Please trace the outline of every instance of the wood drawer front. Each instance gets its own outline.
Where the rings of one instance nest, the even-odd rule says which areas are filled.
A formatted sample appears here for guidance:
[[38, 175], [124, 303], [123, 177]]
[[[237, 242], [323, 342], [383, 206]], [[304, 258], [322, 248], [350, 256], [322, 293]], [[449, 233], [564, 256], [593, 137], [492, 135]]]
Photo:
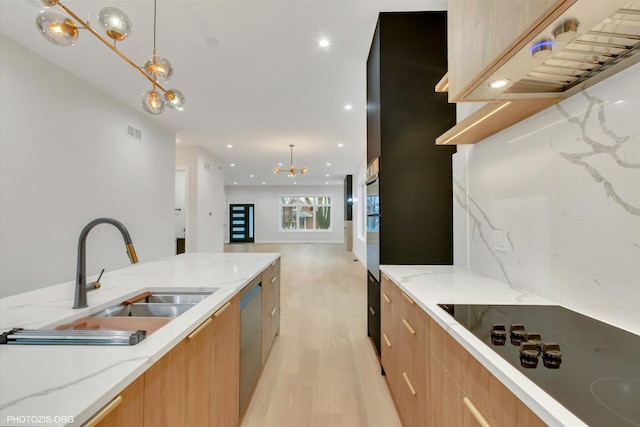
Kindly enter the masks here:
[[270, 281], [275, 275], [280, 273], [280, 259], [278, 258], [277, 260], [273, 262], [264, 270], [263, 269], [262, 277], [263, 283], [266, 279], [266, 281]]
[[382, 273], [382, 296], [381, 294], [382, 303], [386, 302], [385, 296], [391, 300], [391, 303], [395, 305], [403, 316], [408, 320], [416, 331], [417, 335], [429, 346], [429, 317], [423, 309], [415, 303], [411, 297], [404, 292], [386, 276]]
[[431, 324], [431, 351], [454, 380], [480, 411], [493, 426], [544, 426], [543, 422], [477, 360], [440, 326], [432, 319]]

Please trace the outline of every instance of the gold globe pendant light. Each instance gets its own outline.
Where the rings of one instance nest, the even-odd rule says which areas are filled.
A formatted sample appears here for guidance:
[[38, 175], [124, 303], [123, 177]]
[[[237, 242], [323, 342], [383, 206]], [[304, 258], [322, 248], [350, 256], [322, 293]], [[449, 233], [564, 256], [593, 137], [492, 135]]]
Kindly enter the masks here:
[[[167, 83], [173, 75], [174, 69], [170, 61], [164, 57], [156, 54], [156, 18], [157, 0], [154, 1], [153, 54], [147, 59], [142, 67], [138, 66], [121, 51], [116, 46], [118, 41], [123, 41], [131, 35], [133, 28], [132, 24], [126, 13], [115, 7], [105, 7], [99, 12], [98, 22], [112, 43], [97, 32], [89, 23], [84, 21], [58, 0], [26, 0], [35, 5], [44, 8], [38, 15], [36, 19], [36, 26], [45, 39], [58, 46], [73, 46], [77, 41], [80, 29], [87, 30], [143, 76], [152, 83], [152, 89], [142, 95], [141, 106], [146, 112], [156, 115], [162, 113], [166, 107], [180, 111], [184, 110], [185, 98], [183, 93], [176, 89], [165, 89], [162, 84]], [[49, 8], [57, 6], [66, 13], [63, 13]]]
[[[301, 169], [296, 168], [293, 162], [293, 149], [294, 145], [290, 143], [289, 147], [291, 152], [290, 157], [290, 168], [288, 169], [289, 175], [287, 176], [295, 177], [297, 172], [299, 172], [303, 175], [307, 173], [307, 168], [305, 167], [299, 168]], [[283, 170], [279, 167], [275, 167], [273, 172], [277, 175]]]

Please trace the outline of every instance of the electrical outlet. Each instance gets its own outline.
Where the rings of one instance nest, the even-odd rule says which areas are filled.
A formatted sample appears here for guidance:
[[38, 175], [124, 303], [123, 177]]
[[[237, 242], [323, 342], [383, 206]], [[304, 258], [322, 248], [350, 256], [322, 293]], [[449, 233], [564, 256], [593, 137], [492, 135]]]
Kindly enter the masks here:
[[504, 230], [494, 230], [494, 250], [502, 252], [510, 252], [510, 245], [508, 237], [508, 232]]

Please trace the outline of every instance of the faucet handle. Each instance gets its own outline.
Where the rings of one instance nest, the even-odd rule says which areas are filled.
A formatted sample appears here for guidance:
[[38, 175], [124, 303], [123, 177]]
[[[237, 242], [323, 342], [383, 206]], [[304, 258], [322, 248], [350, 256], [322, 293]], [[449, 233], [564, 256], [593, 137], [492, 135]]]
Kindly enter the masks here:
[[92, 282], [86, 284], [87, 291], [90, 291], [99, 289], [101, 286], [100, 282], [99, 282], [105, 270], [104, 267], [96, 280]]

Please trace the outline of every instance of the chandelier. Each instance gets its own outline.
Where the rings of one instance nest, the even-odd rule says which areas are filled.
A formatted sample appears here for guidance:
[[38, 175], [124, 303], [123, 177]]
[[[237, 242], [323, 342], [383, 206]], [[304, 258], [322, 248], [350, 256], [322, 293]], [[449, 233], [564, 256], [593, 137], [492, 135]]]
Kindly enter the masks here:
[[[152, 85], [152, 89], [142, 94], [141, 105], [146, 112], [155, 115], [162, 113], [166, 106], [176, 110], [183, 110], [185, 99], [184, 95], [177, 89], [167, 89], [161, 85], [170, 81], [173, 74], [173, 65], [164, 57], [156, 54], [156, 0], [154, 4], [153, 52], [141, 67], [137, 65], [116, 47], [117, 43], [127, 38], [132, 33], [132, 25], [128, 16], [120, 9], [113, 7], [105, 7], [99, 12], [98, 21], [108, 37], [112, 40], [113, 44], [91, 27], [88, 21], [85, 22], [58, 0], [38, 0], [44, 8], [37, 16], [36, 24], [43, 37], [57, 46], [72, 46], [76, 43], [80, 29], [86, 29], [127, 63], [145, 77]], [[50, 8], [55, 6], [61, 8], [66, 14]]]
[[[296, 176], [296, 172], [299, 172], [304, 175], [307, 171], [307, 167], [303, 167], [299, 169], [295, 168], [293, 161], [293, 149], [294, 145], [290, 144], [289, 146], [291, 151], [290, 164], [290, 168], [288, 169], [289, 175], [290, 176]], [[277, 176], [281, 171], [282, 170], [280, 167], [275, 167], [274, 172]]]

